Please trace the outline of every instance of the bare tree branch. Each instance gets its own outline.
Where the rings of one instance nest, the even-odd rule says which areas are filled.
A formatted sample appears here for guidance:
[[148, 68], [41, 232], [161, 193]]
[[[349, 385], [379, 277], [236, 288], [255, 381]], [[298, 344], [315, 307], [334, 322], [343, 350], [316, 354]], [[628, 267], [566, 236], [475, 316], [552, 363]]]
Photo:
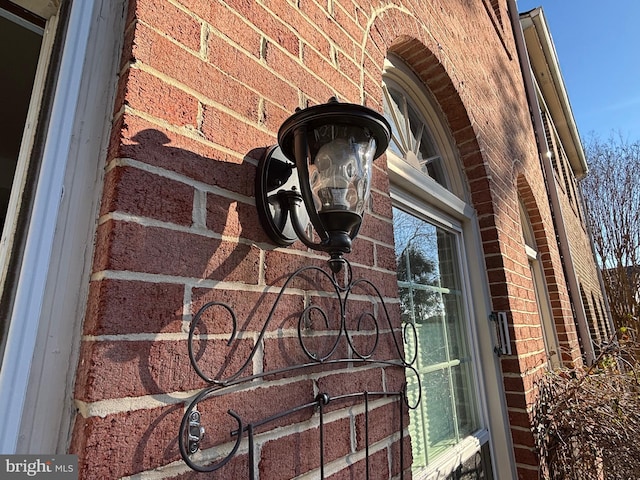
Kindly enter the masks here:
[[540, 461], [540, 478], [547, 480], [581, 480], [585, 479], [622, 480], [636, 479], [640, 468], [640, 444], [637, 440], [637, 433], [640, 428], [640, 366], [634, 354], [638, 348], [634, 333], [629, 329], [622, 329], [608, 343], [608, 348], [601, 353], [593, 366], [586, 370], [582, 368], [549, 372], [537, 383], [538, 393], [537, 400], [532, 411], [536, 452]]
[[581, 183], [588, 223], [591, 230], [599, 265], [602, 270], [605, 287], [616, 327], [630, 326], [638, 329], [640, 313], [640, 142], [628, 143], [625, 139], [612, 137], [605, 142], [593, 137], [586, 143], [585, 150], [591, 173]]

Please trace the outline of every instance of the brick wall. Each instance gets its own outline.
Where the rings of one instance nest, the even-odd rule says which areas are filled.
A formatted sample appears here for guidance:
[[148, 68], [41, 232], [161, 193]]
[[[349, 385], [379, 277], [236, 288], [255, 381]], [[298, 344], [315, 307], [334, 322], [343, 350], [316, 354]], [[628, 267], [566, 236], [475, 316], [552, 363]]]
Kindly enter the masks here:
[[[566, 188], [557, 181], [560, 194], [560, 202], [566, 227], [569, 244], [579, 285], [580, 291], [575, 293], [576, 301], [580, 298], [584, 306], [586, 318], [597, 355], [601, 343], [607, 342], [613, 333], [605, 315], [603, 295], [598, 278], [597, 267], [590, 242], [589, 235], [580, 210], [580, 201], [574, 193], [571, 198], [567, 195]], [[575, 191], [579, 190], [576, 185]]]
[[[546, 360], [520, 226], [518, 195], [537, 208], [536, 224], [557, 323], [565, 325], [570, 314], [524, 92], [505, 2], [430, 1], [418, 8], [412, 2], [283, 0], [130, 0], [124, 46], [90, 292], [75, 391], [78, 412], [70, 451], [79, 453], [82, 478], [117, 478], [147, 471], [153, 478], [194, 477], [179, 459], [176, 437], [186, 398], [205, 385], [189, 367], [185, 332], [196, 308], [213, 299], [233, 304], [246, 335], [231, 354], [224, 346], [226, 326], [213, 319], [206, 325], [215, 349], [204, 362], [212, 367], [224, 361], [231, 370], [254, 343], [277, 289], [296, 266], [323, 263], [323, 257], [296, 242], [291, 248], [273, 250], [258, 223], [253, 200], [255, 167], [265, 148], [276, 142], [277, 129], [296, 107], [325, 102], [331, 95], [381, 111], [381, 79], [384, 57], [390, 52], [402, 57], [432, 93], [454, 138], [472, 203], [477, 211], [493, 308], [510, 312], [514, 356], [502, 358], [509, 418], [520, 478], [537, 478], [536, 460], [531, 452], [528, 411], [534, 395], [533, 384]], [[399, 328], [389, 186], [384, 155], [375, 164], [372, 207], [351, 255], [356, 276], [365, 276], [379, 285], [391, 309], [392, 327]], [[369, 389], [403, 380], [385, 369], [360, 372], [320, 369], [311, 376], [284, 378], [277, 387], [256, 390], [246, 397], [246, 405], [293, 404], [298, 397], [313, 394], [323, 382], [344, 383], [345, 375]], [[306, 416], [280, 430], [281, 451], [268, 440], [259, 445], [261, 478], [288, 478], [318, 466], [317, 457], [302, 458], [299, 448], [312, 442], [314, 424]], [[310, 297], [318, 297], [317, 286], [303, 285], [283, 299], [281, 317], [266, 330], [264, 350], [274, 352], [251, 365], [255, 372], [291, 360], [279, 357], [297, 338], [290, 317]], [[340, 408], [333, 413], [327, 447], [332, 460], [361, 449], [362, 417]], [[403, 439], [382, 428], [376, 433], [375, 470], [382, 479], [398, 473], [398, 446]], [[247, 474], [244, 454], [226, 466], [221, 478], [240, 478]], [[374, 404], [374, 421], [386, 426], [389, 416], [389, 401]], [[336, 471], [334, 478], [361, 478], [361, 460], [350, 470]], [[567, 331], [562, 341], [574, 349], [575, 332]], [[383, 341], [389, 342], [391, 331], [384, 330]]]

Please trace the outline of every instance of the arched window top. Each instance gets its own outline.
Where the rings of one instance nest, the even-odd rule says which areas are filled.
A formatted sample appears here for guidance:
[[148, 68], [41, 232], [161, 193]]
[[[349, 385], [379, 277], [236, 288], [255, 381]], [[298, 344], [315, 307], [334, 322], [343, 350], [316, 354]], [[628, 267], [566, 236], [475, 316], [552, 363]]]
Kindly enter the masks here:
[[[421, 81], [400, 57], [390, 54], [385, 61], [385, 68], [383, 76], [383, 102], [384, 114], [392, 128], [392, 138], [387, 151], [390, 161], [404, 171], [407, 177], [413, 177], [414, 183], [420, 184], [420, 188], [430, 188], [429, 183], [440, 193], [447, 189], [447, 195], [452, 195], [466, 203], [468, 195], [458, 159], [457, 150], [447, 124], [434, 98]], [[417, 170], [422, 175], [416, 175]]]
[[537, 253], [538, 249], [536, 243], [535, 236], [533, 228], [531, 224], [530, 218], [526, 208], [521, 199], [519, 201], [519, 208], [521, 224], [523, 235], [528, 256], [533, 259], [537, 258]]
[[388, 82], [383, 86], [384, 96], [384, 112], [385, 116], [392, 126], [392, 138], [389, 146], [390, 150], [407, 163], [433, 179], [443, 187], [448, 188], [448, 184], [442, 162], [442, 158], [425, 119], [411, 98], [393, 82]]

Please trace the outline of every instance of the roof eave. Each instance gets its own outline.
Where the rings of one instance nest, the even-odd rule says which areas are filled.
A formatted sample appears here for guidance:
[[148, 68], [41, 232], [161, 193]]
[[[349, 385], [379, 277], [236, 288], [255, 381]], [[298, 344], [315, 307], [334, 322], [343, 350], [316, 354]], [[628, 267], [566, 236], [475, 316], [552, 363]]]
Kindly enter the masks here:
[[[526, 41], [528, 51], [534, 75], [541, 86], [542, 91], [559, 134], [576, 176], [580, 178], [587, 174], [588, 168], [585, 155], [560, 68], [555, 48], [542, 8], [539, 7], [519, 15], [525, 36], [530, 38], [531, 33], [535, 34], [536, 42]], [[548, 71], [554, 93], [557, 101], [552, 101], [549, 90], [543, 88], [543, 83], [539, 77], [542, 71]]]

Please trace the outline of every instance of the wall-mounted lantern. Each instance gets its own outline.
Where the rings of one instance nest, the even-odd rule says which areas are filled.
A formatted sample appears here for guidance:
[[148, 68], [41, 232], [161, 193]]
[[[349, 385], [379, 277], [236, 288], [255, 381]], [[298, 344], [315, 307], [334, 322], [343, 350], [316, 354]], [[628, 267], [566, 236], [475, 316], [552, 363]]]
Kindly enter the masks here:
[[[279, 246], [288, 246], [298, 238], [308, 247], [329, 253], [331, 269], [336, 272], [342, 268], [342, 255], [350, 252], [352, 241], [358, 233], [370, 192], [373, 160], [385, 151], [390, 140], [391, 128], [382, 115], [364, 106], [339, 102], [333, 97], [328, 103], [298, 110], [283, 123], [278, 133], [278, 145], [268, 150], [259, 165], [256, 180], [256, 202], [262, 226], [271, 239]], [[319, 240], [315, 242], [305, 230], [309, 220]]]
[[[279, 246], [288, 246], [298, 238], [311, 249], [328, 252], [330, 273], [315, 265], [301, 266], [285, 280], [248, 355], [235, 372], [225, 376], [226, 367], [207, 374], [207, 362], [200, 362], [205, 346], [198, 332], [207, 331], [202, 322], [206, 315], [230, 323], [227, 346], [233, 350], [237, 339], [247, 340], [238, 332], [246, 322], [238, 322], [232, 306], [216, 301], [207, 302], [194, 316], [189, 329], [188, 350], [192, 367], [207, 385], [190, 402], [183, 416], [178, 437], [179, 450], [185, 463], [198, 472], [213, 472], [223, 467], [236, 456], [245, 437], [247, 445], [248, 478], [254, 479], [258, 470], [257, 457], [254, 452], [256, 429], [277, 423], [306, 409], [317, 411], [320, 435], [318, 477], [325, 479], [324, 407], [330, 403], [337, 405], [364, 401], [365, 422], [368, 422], [370, 398], [392, 398], [397, 408], [397, 432], [404, 432], [404, 408], [417, 408], [421, 395], [420, 378], [414, 366], [417, 350], [407, 353], [402, 341], [408, 339], [411, 345], [417, 345], [417, 333], [413, 324], [404, 324], [399, 334], [385, 335], [391, 349], [382, 349], [384, 355], [376, 355], [382, 332], [397, 329], [391, 319], [381, 292], [370, 280], [363, 278], [354, 279], [352, 268], [343, 255], [350, 252], [352, 241], [358, 233], [370, 192], [373, 160], [386, 151], [392, 131], [387, 121], [377, 112], [359, 105], [339, 102], [334, 98], [327, 103], [297, 111], [283, 123], [278, 134], [278, 145], [271, 147], [259, 163], [256, 179], [256, 202], [261, 224], [272, 241]], [[314, 398], [300, 398], [300, 404], [280, 409], [276, 401], [272, 406], [275, 413], [258, 419], [246, 419], [246, 405], [237, 412], [231, 408], [226, 412], [237, 427], [232, 429], [226, 446], [218, 452], [214, 432], [207, 441], [203, 424], [206, 415], [197, 410], [199, 404], [247, 389], [257, 380], [263, 388], [274, 376], [302, 376], [311, 373], [319, 364], [348, 366], [352, 370], [361, 365], [410, 370], [416, 392], [408, 401], [407, 384], [380, 391], [360, 391], [356, 384], [354, 392], [332, 394], [333, 385], [329, 381]], [[297, 319], [298, 341], [288, 345], [300, 350], [290, 358], [303, 358], [272, 370], [260, 368], [253, 372], [257, 352], [263, 352], [264, 338], [284, 293], [295, 280], [310, 276], [329, 288], [319, 297], [310, 296], [300, 315], [290, 315], [286, 320]], [[314, 318], [327, 328], [319, 330], [326, 341], [315, 344]], [[363, 295], [372, 300], [368, 308], [363, 301], [347, 302], [352, 295]], [[365, 433], [366, 472], [373, 468], [369, 463], [369, 437]], [[404, 442], [400, 442], [400, 472], [404, 472], [403, 461]], [[346, 273], [340, 282], [337, 274], [345, 267]], [[354, 318], [354, 325], [349, 325], [346, 318]], [[315, 233], [307, 231], [309, 222]], [[388, 355], [395, 350], [395, 360]], [[366, 336], [371, 342], [360, 341]]]

